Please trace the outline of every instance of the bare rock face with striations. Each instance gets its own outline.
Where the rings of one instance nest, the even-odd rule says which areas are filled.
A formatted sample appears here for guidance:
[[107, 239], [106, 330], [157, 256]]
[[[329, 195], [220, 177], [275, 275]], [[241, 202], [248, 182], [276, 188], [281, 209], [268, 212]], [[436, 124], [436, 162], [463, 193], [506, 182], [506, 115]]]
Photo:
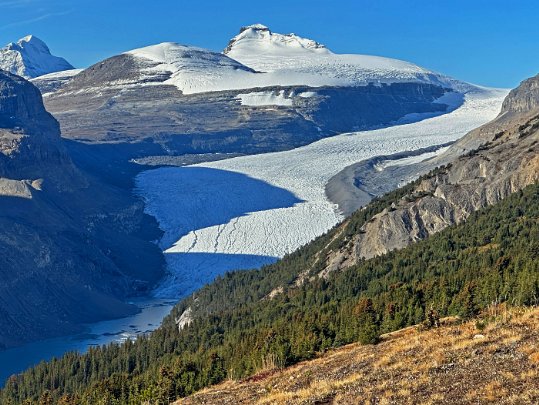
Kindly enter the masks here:
[[330, 271], [347, 266], [361, 258], [371, 258], [408, 245], [428, 237], [452, 225], [463, 222], [475, 211], [498, 202], [511, 194], [539, 181], [539, 75], [524, 82], [507, 96], [499, 116], [492, 122], [471, 132], [452, 146], [447, 152], [430, 162], [431, 167], [440, 166], [423, 179], [406, 195], [373, 217], [347, 243], [346, 247], [330, 255], [326, 270]]

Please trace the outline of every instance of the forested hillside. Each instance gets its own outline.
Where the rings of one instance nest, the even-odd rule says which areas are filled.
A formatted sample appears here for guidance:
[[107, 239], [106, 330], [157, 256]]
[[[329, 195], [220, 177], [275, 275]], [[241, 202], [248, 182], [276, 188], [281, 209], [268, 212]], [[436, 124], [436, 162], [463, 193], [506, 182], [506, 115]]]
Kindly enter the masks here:
[[[69, 354], [58, 360], [42, 364], [17, 377], [12, 377], [0, 395], [1, 403], [19, 403], [40, 398], [42, 403], [62, 398], [63, 403], [139, 403], [143, 400], [167, 402], [228, 378], [243, 378], [263, 369], [286, 366], [315, 356], [326, 349], [357, 341], [364, 343], [376, 342], [380, 334], [424, 321], [426, 317], [456, 315], [467, 319], [494, 302], [505, 302], [515, 305], [535, 305], [539, 288], [539, 185], [532, 185], [496, 205], [471, 215], [465, 224], [451, 227], [432, 237], [402, 250], [369, 260], [364, 260], [346, 270], [309, 278], [306, 269], [315, 274], [319, 253], [330, 244], [341, 244], [375, 213], [390, 206], [406, 190], [400, 190], [355, 213], [346, 223], [276, 264], [261, 270], [228, 274], [179, 305], [156, 332], [131, 343], [91, 349], [87, 355]], [[179, 332], [174, 319], [195, 302], [197, 315], [190, 324]], [[268, 296], [277, 286], [283, 288]], [[297, 282], [302, 271], [304, 282]]]

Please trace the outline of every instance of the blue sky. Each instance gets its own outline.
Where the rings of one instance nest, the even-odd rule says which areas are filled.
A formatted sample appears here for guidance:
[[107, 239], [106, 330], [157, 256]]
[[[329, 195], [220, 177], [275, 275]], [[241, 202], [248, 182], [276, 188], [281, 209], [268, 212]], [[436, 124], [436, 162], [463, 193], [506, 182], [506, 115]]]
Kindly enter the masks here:
[[55, 54], [64, 57], [78, 67], [85, 67], [107, 57], [133, 48], [165, 41], [173, 41], [221, 51], [242, 25], [260, 22], [281, 33], [293, 32], [323, 43], [335, 52], [372, 54], [407, 60], [460, 79], [488, 86], [513, 87], [522, 80], [539, 72], [539, 1], [460, 0], [292, 0], [250, 1], [132, 0], [0, 0], [0, 44], [8, 43], [28, 34], [33, 34], [44, 40]]

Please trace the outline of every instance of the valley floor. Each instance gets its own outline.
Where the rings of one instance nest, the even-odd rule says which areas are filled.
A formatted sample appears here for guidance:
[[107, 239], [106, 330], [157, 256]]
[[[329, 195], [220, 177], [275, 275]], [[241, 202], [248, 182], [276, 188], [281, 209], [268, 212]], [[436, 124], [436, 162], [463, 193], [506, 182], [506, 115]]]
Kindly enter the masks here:
[[484, 330], [479, 330], [475, 321], [459, 324], [457, 319], [446, 319], [439, 328], [423, 331], [414, 326], [382, 336], [382, 342], [375, 346], [354, 344], [329, 352], [317, 359], [301, 363], [281, 371], [269, 371], [240, 382], [228, 381], [200, 392], [176, 403], [181, 404], [367, 404], [535, 404], [539, 402], [539, 309], [515, 309], [508, 312], [501, 310], [493, 322], [486, 324]]
[[503, 99], [508, 92], [504, 90], [484, 89], [466, 94], [462, 106], [450, 113], [413, 123], [369, 131], [344, 134], [329, 138], [289, 151], [242, 157], [184, 167], [163, 168], [142, 172], [137, 179], [137, 192], [146, 199], [146, 212], [156, 217], [164, 233], [160, 245], [165, 252], [169, 274], [156, 291], [157, 296], [176, 298], [185, 296], [226, 271], [259, 267], [293, 251], [329, 229], [344, 218], [339, 210], [325, 195], [325, 186], [331, 177], [353, 163], [376, 156], [416, 150], [457, 140], [471, 130], [494, 118], [498, 114]]

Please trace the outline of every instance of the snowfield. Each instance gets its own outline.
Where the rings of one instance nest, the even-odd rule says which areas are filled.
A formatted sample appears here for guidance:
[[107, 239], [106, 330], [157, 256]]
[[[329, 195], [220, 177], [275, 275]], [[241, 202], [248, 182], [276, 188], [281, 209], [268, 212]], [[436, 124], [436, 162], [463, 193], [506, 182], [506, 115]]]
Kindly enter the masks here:
[[51, 95], [64, 85], [74, 77], [83, 71], [83, 69], [71, 69], [52, 73], [40, 76], [29, 80], [39, 88], [41, 92], [43, 97], [47, 97]]
[[[238, 94], [237, 99], [241, 100], [240, 101], [243, 106], [293, 106], [293, 100], [290, 96], [290, 94], [285, 94], [284, 89], [279, 91], [275, 91], [255, 92], [243, 94]], [[300, 97], [306, 97], [301, 95], [306, 93], [300, 93]]]
[[471, 130], [493, 119], [498, 113], [507, 90], [477, 89], [466, 94], [461, 107], [447, 114], [412, 123], [375, 130], [343, 134], [289, 151], [242, 157], [185, 167], [163, 168], [143, 172], [136, 179], [136, 190], [146, 201], [146, 212], [156, 218], [165, 234], [159, 243], [165, 254], [169, 273], [155, 291], [157, 297], [180, 298], [209, 282], [216, 276], [230, 270], [253, 268], [272, 262], [323, 233], [343, 219], [336, 206], [326, 199], [324, 188], [328, 180], [344, 168], [359, 161], [377, 156], [415, 150], [456, 140]]
[[140, 81], [147, 85], [163, 84], [161, 78], [165, 75], [170, 77], [163, 83], [173, 85], [185, 94], [282, 86], [362, 86], [372, 83], [376, 84], [402, 82], [430, 83], [462, 92], [471, 90], [474, 86], [404, 61], [376, 56], [345, 54], [336, 54], [317, 42], [291, 34], [285, 35], [271, 32], [267, 27], [258, 24], [242, 28], [239, 35], [233, 38], [223, 53], [215, 52], [210, 50], [168, 42], [137, 49], [125, 52], [139, 60]]

